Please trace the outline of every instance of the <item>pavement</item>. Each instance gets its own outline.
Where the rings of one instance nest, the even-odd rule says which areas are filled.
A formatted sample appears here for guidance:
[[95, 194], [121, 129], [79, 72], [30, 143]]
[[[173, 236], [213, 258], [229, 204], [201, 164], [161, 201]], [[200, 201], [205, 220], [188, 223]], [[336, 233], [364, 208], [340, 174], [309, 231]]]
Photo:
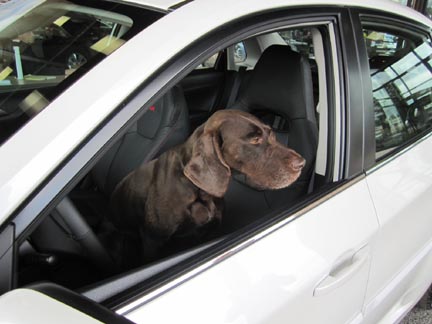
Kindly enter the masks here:
[[401, 323], [402, 324], [432, 324], [432, 310], [426, 310], [415, 307], [404, 319]]

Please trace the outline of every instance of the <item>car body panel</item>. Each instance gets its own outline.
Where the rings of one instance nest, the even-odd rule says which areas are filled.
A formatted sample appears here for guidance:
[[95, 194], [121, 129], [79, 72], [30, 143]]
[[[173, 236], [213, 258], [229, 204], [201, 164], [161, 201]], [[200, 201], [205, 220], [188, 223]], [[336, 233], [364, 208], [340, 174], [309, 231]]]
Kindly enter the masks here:
[[[430, 149], [432, 139], [429, 135], [425, 140], [406, 150], [405, 154], [398, 156], [390, 161], [386, 161], [367, 176], [367, 181], [377, 213], [381, 228], [379, 238], [373, 252], [371, 271], [366, 302], [371, 313], [374, 304], [380, 304], [380, 307], [386, 307], [374, 299], [385, 299], [394, 301], [391, 305], [399, 303], [401, 307], [414, 305], [424, 292], [424, 279], [431, 281], [430, 276], [419, 275], [421, 272], [432, 273], [430, 258], [432, 243], [432, 221], [430, 204], [432, 192], [432, 173], [431, 169], [432, 153]], [[405, 277], [410, 277], [411, 283], [405, 283], [405, 291], [397, 290], [406, 279]], [[421, 287], [417, 294], [410, 290]], [[384, 291], [388, 294], [385, 296], [379, 295]], [[404, 276], [395, 276], [403, 272]], [[383, 313], [382, 309], [377, 313]]]
[[[269, 231], [268, 235], [233, 255], [221, 256], [218, 264], [192, 278], [144, 305], [139, 304], [144, 300], [139, 300], [117, 311], [136, 323], [166, 323], [174, 321], [184, 323], [202, 323], [204, 317], [207, 323], [341, 323], [354, 322], [361, 318], [361, 313], [369, 269], [370, 257], [370, 249], [374, 244], [375, 236], [378, 230], [378, 224], [364, 178], [297, 218], [283, 226], [279, 224]], [[361, 249], [365, 262], [350, 275], [350, 280], [321, 294], [317, 294], [316, 290], [336, 265], [341, 266]], [[346, 267], [355, 266], [354, 262]], [[355, 195], [356, 201], [350, 200]]]
[[52, 324], [61, 322], [67, 324], [79, 323], [86, 324], [96, 324], [101, 322], [83, 313], [76, 311], [71, 307], [41, 293], [30, 289], [17, 289], [0, 296], [0, 318], [3, 323], [16, 324], [32, 323], [37, 324]]

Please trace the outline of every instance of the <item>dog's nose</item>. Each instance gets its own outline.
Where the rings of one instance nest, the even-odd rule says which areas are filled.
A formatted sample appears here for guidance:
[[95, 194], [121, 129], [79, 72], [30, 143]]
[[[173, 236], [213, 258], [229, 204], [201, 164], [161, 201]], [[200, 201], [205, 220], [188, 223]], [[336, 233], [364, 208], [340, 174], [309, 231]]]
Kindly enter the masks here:
[[297, 158], [290, 162], [290, 167], [295, 171], [299, 171], [305, 166], [306, 160], [303, 158]]

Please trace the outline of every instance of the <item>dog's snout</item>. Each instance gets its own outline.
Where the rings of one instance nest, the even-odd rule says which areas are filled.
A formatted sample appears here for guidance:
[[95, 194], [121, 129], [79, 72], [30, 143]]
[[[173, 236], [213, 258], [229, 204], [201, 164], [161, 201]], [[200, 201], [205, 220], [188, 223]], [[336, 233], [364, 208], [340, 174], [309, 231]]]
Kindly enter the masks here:
[[304, 158], [300, 157], [293, 159], [290, 162], [290, 167], [295, 171], [299, 171], [305, 166], [306, 160]]

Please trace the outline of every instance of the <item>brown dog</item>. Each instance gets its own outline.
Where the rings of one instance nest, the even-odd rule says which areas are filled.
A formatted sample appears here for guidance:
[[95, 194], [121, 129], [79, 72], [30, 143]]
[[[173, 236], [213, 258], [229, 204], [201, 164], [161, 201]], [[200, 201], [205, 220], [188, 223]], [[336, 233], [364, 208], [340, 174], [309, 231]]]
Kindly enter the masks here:
[[190, 233], [215, 220], [219, 221], [222, 216], [222, 198], [227, 190], [231, 175], [231, 168], [243, 174], [248, 185], [261, 189], [280, 189], [288, 186], [298, 178], [306, 162], [299, 154], [277, 142], [271, 128], [261, 122], [255, 116], [236, 110], [223, 110], [215, 113], [207, 122], [196, 129], [186, 142], [164, 153], [158, 158], [138, 168], [125, 177], [116, 187], [112, 196], [112, 201], [119, 223], [126, 224], [135, 228], [139, 227], [144, 240], [146, 254], [151, 254], [156, 251], [149, 251], [161, 245], [175, 234]]

